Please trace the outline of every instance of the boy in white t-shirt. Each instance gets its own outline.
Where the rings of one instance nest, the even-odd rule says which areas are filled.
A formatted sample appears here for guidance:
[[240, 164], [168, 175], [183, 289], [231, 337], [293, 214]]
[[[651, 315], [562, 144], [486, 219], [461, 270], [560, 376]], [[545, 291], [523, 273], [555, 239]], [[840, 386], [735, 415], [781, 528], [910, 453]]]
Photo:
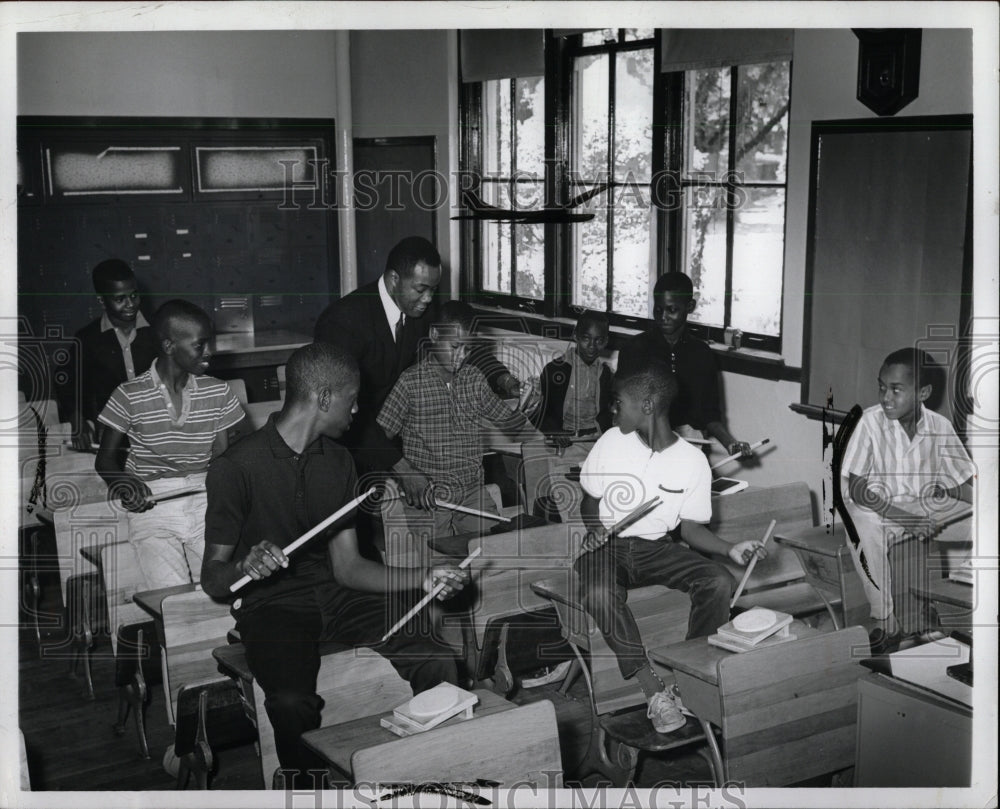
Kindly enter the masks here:
[[[667, 733], [686, 724], [678, 705], [649, 663], [637, 625], [626, 601], [628, 588], [657, 583], [689, 593], [692, 603], [687, 638], [709, 636], [729, 620], [729, 603], [736, 585], [726, 568], [702, 554], [718, 554], [743, 565], [756, 553], [764, 555], [762, 543], [749, 541], [731, 545], [719, 539], [705, 526], [711, 519], [711, 471], [703, 453], [674, 434], [668, 418], [670, 405], [677, 393], [677, 384], [666, 363], [652, 358], [623, 378], [615, 378], [612, 411], [615, 425], [600, 437], [580, 470], [584, 497], [581, 513], [588, 531], [576, 569], [581, 581], [581, 598], [616, 656], [624, 679], [636, 676], [649, 704], [648, 714], [657, 732]], [[661, 505], [609, 542], [608, 529], [656, 494]]]

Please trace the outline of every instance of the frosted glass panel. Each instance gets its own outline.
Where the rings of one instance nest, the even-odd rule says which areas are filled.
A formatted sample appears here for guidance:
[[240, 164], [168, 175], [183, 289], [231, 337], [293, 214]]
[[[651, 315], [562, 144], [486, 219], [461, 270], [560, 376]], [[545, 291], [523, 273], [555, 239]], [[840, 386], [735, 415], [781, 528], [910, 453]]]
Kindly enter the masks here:
[[293, 186], [304, 189], [317, 187], [316, 170], [317, 151], [315, 147], [196, 147], [198, 179], [198, 192], [221, 192], [281, 190]]
[[146, 194], [183, 193], [179, 168], [181, 152], [180, 147], [110, 146], [99, 151], [68, 147], [45, 149], [51, 191], [55, 194], [74, 196], [102, 194]]

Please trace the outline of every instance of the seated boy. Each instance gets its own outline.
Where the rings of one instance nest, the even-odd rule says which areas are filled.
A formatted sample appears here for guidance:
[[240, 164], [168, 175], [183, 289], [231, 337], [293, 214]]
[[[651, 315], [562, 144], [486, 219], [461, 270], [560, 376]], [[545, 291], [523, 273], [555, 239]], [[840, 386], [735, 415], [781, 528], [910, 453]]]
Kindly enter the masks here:
[[753, 454], [748, 443], [735, 438], [723, 424], [718, 381], [719, 372], [713, 352], [705, 342], [691, 335], [687, 325], [688, 317], [696, 306], [691, 279], [683, 273], [672, 272], [661, 275], [654, 286], [654, 326], [630, 339], [620, 350], [617, 367], [619, 372], [630, 373], [633, 368], [641, 366], [646, 358], [655, 357], [667, 362], [677, 381], [678, 393], [670, 412], [671, 425], [683, 435], [693, 436], [693, 430], [706, 437], [715, 437], [730, 455], [740, 452], [746, 457]]
[[[755, 554], [765, 555], [762, 543], [747, 541], [732, 545], [719, 539], [705, 526], [711, 519], [711, 473], [704, 453], [674, 434], [668, 416], [678, 386], [666, 364], [652, 359], [625, 377], [616, 374], [612, 406], [615, 425], [599, 438], [582, 466], [581, 483], [585, 493], [581, 514], [588, 530], [575, 568], [579, 576], [582, 600], [617, 659], [623, 678], [636, 677], [648, 703], [648, 714], [656, 731], [665, 734], [686, 724], [677, 700], [650, 665], [634, 617], [626, 602], [628, 588], [658, 583], [690, 594], [692, 604], [687, 639], [709, 636], [729, 620], [731, 599], [736, 585], [726, 567], [702, 554], [717, 554], [743, 565]], [[653, 496], [660, 496], [660, 506], [610, 541], [608, 529]]]
[[[938, 370], [927, 353], [907, 347], [888, 354], [878, 374], [879, 403], [865, 409], [842, 459], [841, 474], [849, 494], [848, 510], [857, 530], [859, 546], [849, 545], [870, 606], [874, 625], [870, 637], [873, 654], [885, 654], [898, 649], [904, 630], [910, 635], [928, 630], [928, 616], [919, 614], [915, 603], [907, 596], [908, 586], [900, 591], [902, 604], [893, 604], [893, 576], [917, 583], [927, 574], [926, 542], [940, 532], [933, 515], [943, 493], [971, 503], [972, 461], [947, 419], [922, 404], [932, 395]], [[892, 544], [914, 538], [921, 541], [912, 548], [918, 552], [906, 571], [891, 571], [887, 555]]]
[[443, 304], [438, 321], [430, 328], [430, 344], [419, 361], [403, 372], [384, 404], [377, 420], [389, 438], [402, 436], [403, 456], [392, 469], [402, 486], [406, 505], [404, 511], [408, 524], [415, 525], [428, 513], [433, 516], [432, 535], [450, 535], [480, 529], [479, 517], [435, 506], [435, 499], [479, 510], [496, 511], [483, 487], [482, 447], [483, 419], [491, 421], [503, 430], [518, 430], [526, 424], [525, 416], [507, 406], [490, 388], [480, 370], [465, 361], [465, 344], [472, 326], [472, 309], [458, 300]]
[[[153, 328], [159, 341], [157, 358], [149, 370], [115, 389], [98, 419], [105, 427], [94, 467], [109, 486], [110, 497], [119, 498], [128, 512], [129, 540], [134, 547], [148, 588], [153, 589], [196, 581], [201, 569], [204, 544], [205, 476], [210, 460], [225, 450], [229, 442], [228, 431], [245, 417], [241, 405], [226, 382], [204, 375], [209, 365], [212, 324], [206, 312], [184, 299], [165, 302], [153, 316]], [[200, 493], [157, 501], [157, 496], [184, 488], [202, 489]], [[123, 464], [122, 445], [127, 436], [130, 445]]]
[[353, 646], [370, 646], [389, 659], [417, 693], [446, 681], [457, 685], [457, 666], [452, 652], [425, 634], [426, 613], [417, 616], [383, 643], [382, 636], [422, 593], [444, 580], [443, 599], [464, 587], [468, 574], [453, 567], [388, 572], [384, 566], [360, 556], [351, 513], [286, 557], [282, 549], [356, 496], [357, 478], [351, 454], [334, 441], [347, 430], [356, 411], [360, 379], [357, 363], [343, 348], [317, 342], [294, 351], [287, 364], [287, 394], [282, 408], [263, 428], [241, 440], [212, 462], [207, 481], [206, 548], [201, 580], [206, 593], [218, 599], [230, 599], [229, 586], [246, 574], [254, 580], [239, 592], [232, 606], [251, 670], [266, 694], [265, 707], [274, 728], [277, 753], [282, 768], [303, 771], [324, 766], [300, 741], [301, 734], [320, 725], [322, 701], [316, 693], [320, 643], [334, 641]]
[[609, 336], [609, 324], [606, 314], [588, 310], [580, 314], [573, 333], [573, 343], [563, 355], [551, 361], [543, 368], [540, 380], [541, 404], [536, 418], [539, 429], [562, 447], [568, 447], [574, 437], [591, 436], [595, 438], [611, 426], [610, 404], [612, 389], [612, 375], [608, 366], [598, 360], [607, 345]]
[[88, 450], [96, 439], [96, 420], [113, 390], [122, 383], [146, 371], [156, 357], [157, 341], [152, 329], [139, 309], [139, 296], [135, 277], [128, 264], [119, 259], [108, 259], [98, 264], [92, 271], [93, 285], [105, 313], [75, 334], [80, 343], [80, 363], [79, 398], [73, 412], [73, 447], [79, 450]]

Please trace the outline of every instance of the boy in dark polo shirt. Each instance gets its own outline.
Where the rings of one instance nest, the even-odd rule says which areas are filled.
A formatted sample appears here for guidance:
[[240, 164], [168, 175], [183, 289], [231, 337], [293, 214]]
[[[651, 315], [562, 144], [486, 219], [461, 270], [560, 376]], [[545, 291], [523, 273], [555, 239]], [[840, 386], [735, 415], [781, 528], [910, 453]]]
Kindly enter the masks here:
[[384, 643], [379, 639], [413, 602], [442, 579], [446, 583], [443, 598], [464, 587], [468, 574], [456, 568], [392, 570], [359, 555], [353, 514], [349, 514], [288, 557], [280, 550], [356, 496], [357, 475], [350, 454], [333, 440], [347, 430], [357, 409], [359, 366], [344, 349], [321, 342], [298, 349], [287, 362], [287, 392], [283, 408], [260, 430], [238, 442], [211, 464], [207, 482], [206, 545], [201, 582], [205, 592], [218, 599], [230, 597], [229, 586], [246, 574], [253, 579], [233, 602], [233, 611], [246, 651], [248, 665], [265, 693], [265, 706], [274, 728], [277, 753], [283, 770], [302, 770], [323, 765], [300, 743], [301, 733], [319, 727], [322, 701], [316, 692], [320, 642], [335, 641], [349, 645], [371, 647], [388, 658], [417, 694], [444, 682], [457, 683], [456, 663], [452, 651], [421, 632], [418, 616]]

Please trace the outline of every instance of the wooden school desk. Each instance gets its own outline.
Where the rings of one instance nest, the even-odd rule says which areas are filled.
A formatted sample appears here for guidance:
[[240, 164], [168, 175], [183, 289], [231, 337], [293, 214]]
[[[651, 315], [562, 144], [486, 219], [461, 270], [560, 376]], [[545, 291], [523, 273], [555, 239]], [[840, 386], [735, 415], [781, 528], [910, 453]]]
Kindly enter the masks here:
[[856, 725], [857, 679], [867, 673], [859, 661], [870, 654], [867, 632], [859, 626], [822, 634], [795, 620], [790, 627], [798, 639], [738, 654], [711, 645], [703, 638], [649, 650], [650, 658], [672, 669], [684, 704], [703, 724], [707, 737], [714, 739], [711, 726], [721, 733], [721, 761], [725, 780], [739, 781], [750, 787], [784, 786], [851, 767], [854, 763]]

